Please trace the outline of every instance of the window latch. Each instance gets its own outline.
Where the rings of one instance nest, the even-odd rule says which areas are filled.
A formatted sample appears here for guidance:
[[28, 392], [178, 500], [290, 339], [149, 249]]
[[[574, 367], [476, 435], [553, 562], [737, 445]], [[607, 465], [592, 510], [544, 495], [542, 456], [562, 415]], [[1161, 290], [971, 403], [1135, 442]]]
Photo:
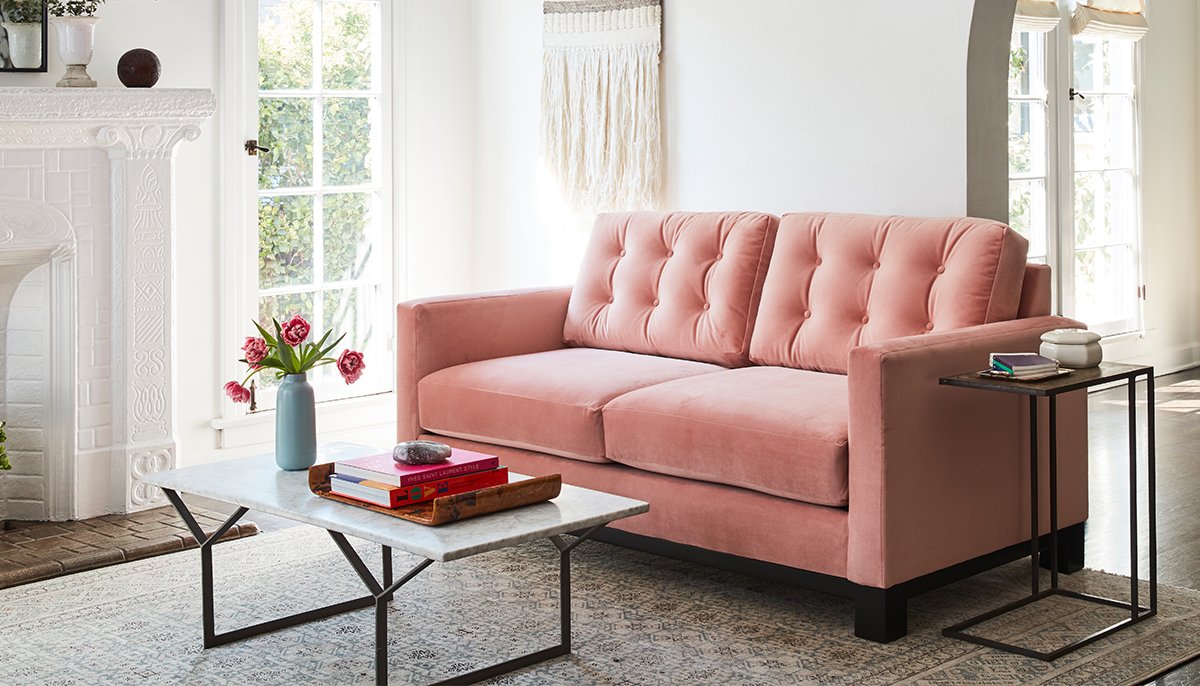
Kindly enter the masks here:
[[1077, 97], [1082, 100], [1086, 100], [1086, 96], [1081, 93], [1072, 87], [1069, 90], [1069, 99], [1074, 101]]
[[258, 139], [250, 139], [244, 142], [244, 148], [249, 156], [258, 156], [259, 152], [268, 153], [270, 152], [270, 148], [265, 147], [258, 145]]

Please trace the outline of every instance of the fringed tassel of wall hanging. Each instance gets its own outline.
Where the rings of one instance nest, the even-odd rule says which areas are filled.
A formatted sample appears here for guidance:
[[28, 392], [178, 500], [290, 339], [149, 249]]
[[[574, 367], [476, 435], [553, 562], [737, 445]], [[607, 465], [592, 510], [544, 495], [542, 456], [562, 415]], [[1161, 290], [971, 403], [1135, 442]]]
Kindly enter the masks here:
[[542, 104], [542, 130], [545, 160], [560, 184], [565, 200], [580, 212], [646, 209], [657, 207], [661, 183], [662, 153], [660, 137], [659, 86], [659, 56], [661, 49], [661, 0], [562, 0], [544, 2], [544, 62]]

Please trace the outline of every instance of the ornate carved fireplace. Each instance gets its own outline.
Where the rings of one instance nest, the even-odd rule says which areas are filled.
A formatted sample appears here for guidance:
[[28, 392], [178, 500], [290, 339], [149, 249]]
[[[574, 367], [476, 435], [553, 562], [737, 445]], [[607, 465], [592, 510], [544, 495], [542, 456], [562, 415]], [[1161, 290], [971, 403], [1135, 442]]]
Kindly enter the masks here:
[[180, 141], [195, 140], [215, 108], [215, 96], [208, 90], [43, 89], [5, 88], [0, 89], [0, 311], [3, 382], [0, 409], [10, 419], [9, 446], [15, 469], [0, 477], [0, 519], [65, 519], [141, 509], [161, 503], [161, 494], [140, 481], [141, 476], [176, 464], [174, 363], [173, 153]]

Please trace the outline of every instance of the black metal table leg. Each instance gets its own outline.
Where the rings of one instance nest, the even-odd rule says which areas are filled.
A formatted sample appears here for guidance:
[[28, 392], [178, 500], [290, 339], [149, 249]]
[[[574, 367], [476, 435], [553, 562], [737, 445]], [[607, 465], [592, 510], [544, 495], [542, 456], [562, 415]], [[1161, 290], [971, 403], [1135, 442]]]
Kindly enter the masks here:
[[203, 646], [207, 649], [324, 618], [371, 606], [373, 598], [369, 596], [352, 600], [217, 634], [215, 627], [214, 590], [212, 547], [248, 510], [242, 506], [208, 537], [176, 491], [168, 489], [161, 489], [175, 508], [199, 544], [201, 559]]
[[[1051, 661], [1157, 614], [1157, 558], [1154, 437], [1154, 404], [1153, 369], [1128, 376], [1129, 466], [1129, 513], [1131, 568], [1130, 581], [1130, 601], [1126, 602], [1058, 588], [1057, 423], [1056, 394], [1048, 395], [1049, 409], [1048, 438], [1051, 558], [1051, 580], [1049, 588], [1040, 591], [1038, 579], [1039, 560], [1038, 487], [1039, 476], [1037, 426], [1037, 396], [1030, 395], [1030, 433], [1031, 595], [947, 628], [941, 633], [946, 636], [1045, 661]], [[1130, 612], [1128, 617], [1052, 651], [1043, 652], [966, 633], [970, 628], [1019, 608], [1032, 604], [1051, 595], [1057, 595], [1122, 609]], [[1149, 518], [1149, 607], [1141, 606], [1139, 600], [1139, 551], [1137, 485], [1138, 481], [1136, 380], [1138, 375], [1145, 375], [1147, 380], [1147, 475]]]
[[[438, 682], [434, 686], [476, 683], [559, 656], [569, 654], [571, 649], [570, 566], [570, 552], [604, 525], [599, 525], [588, 530], [569, 543], [560, 536], [551, 536], [550, 540], [560, 552], [560, 644]], [[387, 605], [397, 590], [433, 563], [431, 559], [423, 560], [399, 580], [381, 585], [342, 533], [327, 531], [339, 549], [371, 593], [375, 608], [375, 681], [378, 686], [386, 684], [388, 680], [387, 647]]]
[[1050, 531], [1051, 545], [1050, 549], [1051, 565], [1051, 577], [1050, 588], [1055, 589], [1059, 588], [1058, 571], [1059, 567], [1058, 524], [1057, 457], [1057, 423], [1056, 396], [1049, 396], [1048, 401], [1048, 464], [1049, 472], [1048, 476], [1049, 496]]
[[[202, 574], [203, 645], [207, 649], [350, 611], [375, 607], [375, 683], [380, 686], [388, 683], [387, 641], [387, 607], [398, 590], [431, 565], [434, 560], [424, 559], [398, 580], [393, 580], [392, 549], [386, 545], [382, 547], [382, 584], [378, 581], [343, 534], [330, 530], [326, 531], [370, 592], [367, 596], [222, 633], [216, 633], [213, 593], [212, 545], [249, 510], [242, 506], [208, 537], [176, 491], [162, 489], [200, 545]], [[589, 529], [569, 542], [561, 536], [551, 536], [550, 540], [560, 553], [560, 641], [558, 645], [438, 682], [433, 686], [474, 683], [571, 653], [571, 595], [570, 552], [606, 525], [600, 524]]]
[[1147, 374], [1147, 463], [1148, 509], [1149, 581], [1150, 613], [1156, 615], [1158, 606], [1157, 597], [1157, 547], [1156, 524], [1156, 483], [1155, 448], [1154, 387], [1154, 379], [1153, 374]]
[[1039, 448], [1038, 433], [1038, 416], [1037, 397], [1030, 397], [1029, 401], [1030, 473], [1030, 520], [1031, 542], [1031, 594], [1036, 595], [1040, 592], [1039, 573], [1039, 489], [1040, 471], [1038, 461]]

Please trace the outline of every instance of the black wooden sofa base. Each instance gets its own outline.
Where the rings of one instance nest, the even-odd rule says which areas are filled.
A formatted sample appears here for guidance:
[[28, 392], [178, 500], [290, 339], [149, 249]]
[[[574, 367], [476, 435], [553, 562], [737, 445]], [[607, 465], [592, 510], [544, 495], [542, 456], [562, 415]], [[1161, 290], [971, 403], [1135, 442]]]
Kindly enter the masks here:
[[[596, 532], [593, 539], [633, 549], [768, 580], [797, 586], [854, 600], [855, 606], [855, 635], [861, 638], [884, 643], [899, 639], [907, 634], [907, 605], [909, 599], [926, 592], [1030, 555], [1029, 542], [1020, 543], [885, 589], [863, 586], [838, 577], [798, 569], [630, 533], [610, 528]], [[1079, 523], [1060, 530], [1058, 559], [1061, 573], [1070, 574], [1083, 568], [1084, 552], [1084, 523]], [[1040, 547], [1044, 551], [1050, 548], [1050, 537], [1048, 533], [1040, 538]], [[1049, 556], [1044, 554], [1041, 558], [1043, 566], [1048, 565]]]

